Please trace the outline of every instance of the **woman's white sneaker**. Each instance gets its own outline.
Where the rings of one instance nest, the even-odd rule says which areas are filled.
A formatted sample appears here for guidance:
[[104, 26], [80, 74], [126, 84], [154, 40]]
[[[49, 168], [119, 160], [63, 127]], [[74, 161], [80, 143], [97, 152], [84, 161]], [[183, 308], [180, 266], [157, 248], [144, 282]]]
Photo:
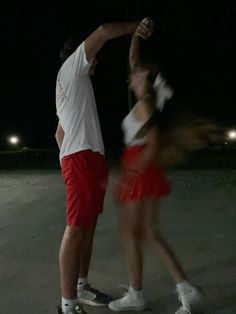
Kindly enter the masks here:
[[203, 298], [203, 294], [200, 291], [200, 290], [193, 286], [189, 284], [184, 287], [178, 288], [177, 289], [179, 301], [182, 303], [181, 309], [180, 307], [178, 311], [177, 310], [175, 314], [179, 314], [183, 312], [185, 311], [183, 310], [189, 311], [190, 314], [192, 309], [201, 302]]
[[108, 305], [111, 310], [116, 311], [141, 311], [145, 309], [145, 303], [142, 291], [136, 291], [131, 288], [129, 288], [128, 292], [126, 292], [122, 298], [112, 301]]

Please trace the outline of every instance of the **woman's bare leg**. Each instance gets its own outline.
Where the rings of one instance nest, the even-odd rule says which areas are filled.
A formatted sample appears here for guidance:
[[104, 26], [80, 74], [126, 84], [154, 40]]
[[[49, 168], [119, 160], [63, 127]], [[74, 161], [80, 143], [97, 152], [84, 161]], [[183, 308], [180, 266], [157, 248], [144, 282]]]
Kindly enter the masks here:
[[142, 220], [140, 208], [138, 203], [130, 203], [123, 208], [122, 207], [121, 218], [121, 224], [123, 240], [124, 244], [124, 248], [126, 263], [128, 267], [129, 276], [130, 280], [130, 285], [133, 289], [138, 290], [142, 289], [142, 271], [143, 267], [142, 244], [142, 233], [141, 222]]
[[155, 228], [156, 216], [159, 215], [159, 208], [157, 208], [157, 203], [153, 201], [148, 200], [143, 202], [143, 206], [142, 208], [144, 212], [144, 223], [145, 237], [162, 261], [167, 270], [175, 282], [177, 284], [185, 280], [186, 280], [186, 276], [174, 253], [165, 240], [161, 236], [159, 232]]

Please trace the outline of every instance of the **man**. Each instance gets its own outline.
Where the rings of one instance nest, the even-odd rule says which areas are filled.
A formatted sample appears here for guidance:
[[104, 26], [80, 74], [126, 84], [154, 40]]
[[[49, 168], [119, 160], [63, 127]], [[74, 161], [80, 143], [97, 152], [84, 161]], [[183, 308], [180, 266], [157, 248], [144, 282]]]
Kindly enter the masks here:
[[63, 175], [66, 187], [66, 210], [67, 224], [62, 241], [59, 256], [62, 302], [58, 310], [59, 314], [85, 313], [77, 302], [96, 306], [106, 306], [112, 298], [90, 287], [87, 278], [92, 250], [93, 238], [98, 216], [102, 211], [104, 197], [108, 175], [104, 159], [104, 150], [103, 143], [94, 95], [89, 75], [94, 73], [96, 62], [96, 55], [107, 41], [128, 34], [132, 34], [137, 27], [137, 23], [109, 23], [99, 27], [81, 44], [73, 50], [73, 42], [67, 44], [61, 54], [63, 64], [57, 76], [56, 93], [56, 105], [59, 122], [55, 136], [60, 150], [60, 158]]

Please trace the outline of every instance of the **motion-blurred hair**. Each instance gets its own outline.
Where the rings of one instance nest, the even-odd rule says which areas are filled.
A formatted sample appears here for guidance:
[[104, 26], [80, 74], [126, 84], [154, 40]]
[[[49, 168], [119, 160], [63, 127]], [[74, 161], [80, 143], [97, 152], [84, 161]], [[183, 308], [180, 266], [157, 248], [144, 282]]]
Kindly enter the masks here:
[[217, 141], [217, 135], [219, 130], [219, 126], [215, 122], [205, 118], [192, 114], [188, 114], [181, 116], [176, 117], [175, 121], [172, 120], [172, 125], [160, 127], [160, 162], [163, 167], [167, 168], [183, 164], [188, 159], [189, 155], [194, 153], [205, 148], [209, 147], [209, 145]]

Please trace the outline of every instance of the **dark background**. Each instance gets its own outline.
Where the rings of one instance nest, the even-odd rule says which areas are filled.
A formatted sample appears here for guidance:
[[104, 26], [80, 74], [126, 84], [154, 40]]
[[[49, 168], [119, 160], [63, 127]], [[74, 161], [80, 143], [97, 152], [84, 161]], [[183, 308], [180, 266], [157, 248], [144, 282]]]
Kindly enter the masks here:
[[[130, 21], [139, 20], [146, 16], [152, 17], [157, 24], [157, 33], [152, 39], [151, 54], [158, 53], [164, 73], [176, 91], [175, 96], [179, 103], [185, 104], [195, 112], [214, 119], [220, 124], [231, 127], [236, 126], [236, 94], [234, 84], [235, 62], [235, 14], [233, 1], [197, 1], [167, 0], [157, 1], [139, 0], [124, 1], [120, 0], [54, 1], [7, 1], [5, 8], [1, 8], [1, 102], [0, 129], [0, 149], [6, 149], [6, 136], [15, 133], [20, 135], [23, 141], [22, 145], [34, 148], [56, 148], [54, 137], [57, 121], [55, 109], [55, 79], [60, 66], [59, 50], [66, 38], [73, 32], [79, 32], [82, 39], [104, 22], [115, 21]], [[107, 43], [103, 49], [100, 63], [93, 81], [105, 144], [108, 152], [115, 152], [121, 147], [122, 139], [120, 128], [121, 121], [128, 111], [127, 70], [127, 59], [130, 37], [123, 38]]]

